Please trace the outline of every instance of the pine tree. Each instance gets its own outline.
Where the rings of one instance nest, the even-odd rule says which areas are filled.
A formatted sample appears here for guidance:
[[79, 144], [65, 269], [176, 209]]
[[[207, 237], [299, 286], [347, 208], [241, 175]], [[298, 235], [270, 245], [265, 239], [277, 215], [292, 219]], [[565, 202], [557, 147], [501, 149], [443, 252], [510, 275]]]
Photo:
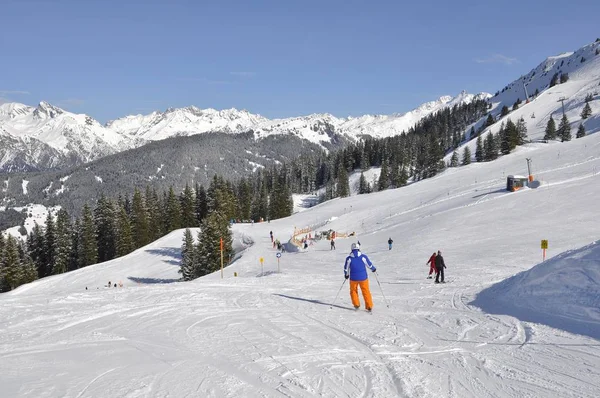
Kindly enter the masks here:
[[563, 114], [557, 133], [557, 134], [559, 138], [560, 136], [561, 142], [570, 141], [572, 137], [571, 134], [571, 129], [569, 121], [566, 115], [567, 114]]
[[527, 131], [527, 127], [525, 121], [523, 117], [521, 117], [518, 121], [516, 126], [517, 134], [517, 145], [524, 145], [528, 140]]
[[592, 111], [589, 102], [586, 102], [586, 103], [581, 113], [581, 117], [582, 119], [586, 119], [592, 115]]
[[199, 225], [196, 220], [195, 211], [195, 200], [193, 192], [187, 183], [180, 197], [182, 227], [196, 227]]
[[191, 232], [189, 228], [185, 228], [182, 250], [182, 254], [181, 267], [178, 272], [182, 274], [183, 281], [188, 281], [193, 279], [198, 273], [196, 269], [196, 265], [194, 262], [194, 240]]
[[71, 235], [71, 249], [70, 260], [69, 264], [68, 271], [77, 270], [80, 266], [80, 261], [79, 257], [80, 249], [80, 236], [79, 232], [81, 231], [81, 223], [79, 218], [76, 218], [73, 225], [70, 235]]
[[507, 127], [502, 123], [499, 131], [497, 136], [500, 142], [500, 151], [504, 156], [510, 153], [512, 149], [511, 142], [511, 133], [508, 127], [509, 122], [512, 124], [510, 117], [507, 121]]
[[491, 131], [486, 137], [484, 141], [484, 161], [490, 161], [495, 160], [498, 156], [498, 149], [496, 141], [496, 138]]
[[80, 251], [79, 255], [80, 263], [79, 262], [80, 267], [85, 267], [97, 263], [98, 254], [97, 251], [97, 244], [94, 225], [93, 216], [91, 210], [87, 204], [85, 204], [82, 210], [81, 229], [79, 233]]
[[337, 195], [339, 197], [345, 197], [350, 196], [350, 190], [348, 174], [345, 165], [341, 164], [338, 171]]
[[43, 256], [44, 246], [44, 233], [41, 227], [34, 221], [34, 226], [28, 237], [27, 241], [28, 253], [32, 260], [36, 268], [37, 272], [39, 278], [46, 276], [45, 271], [44, 254]]
[[503, 117], [509, 114], [510, 113], [509, 108], [505, 105], [504, 105], [501, 110], [501, 117]]
[[[399, 186], [401, 187], [406, 185], [408, 181], [409, 176], [408, 175], [408, 171], [407, 173], [406, 167], [402, 166], [400, 170], [399, 177]], [[370, 188], [368, 184], [367, 183], [367, 188], [370, 192]]]
[[444, 170], [445, 164], [443, 161], [444, 151], [442, 145], [436, 137], [432, 133], [428, 139], [426, 157], [425, 177], [429, 178]]
[[[148, 242], [152, 242], [164, 235], [162, 228], [161, 215], [161, 209], [159, 197], [156, 191], [147, 186], [143, 202], [146, 210], [147, 220]], [[133, 237], [134, 226], [131, 222], [133, 220], [132, 215], [133, 211], [127, 212], [127, 208], [125, 208], [126, 212], [130, 217], [130, 222], [132, 231], [132, 237], [134, 244], [134, 246], [144, 240], [142, 236], [137, 242]], [[138, 210], [139, 213], [137, 217], [142, 217], [143, 212]], [[143, 217], [138, 220], [142, 223], [142, 233], [143, 231]]]
[[10, 285], [7, 279], [8, 267], [4, 267], [4, 260], [6, 244], [3, 233], [0, 233], [0, 293], [10, 290]]
[[169, 189], [166, 199], [165, 208], [165, 216], [166, 232], [168, 233], [174, 230], [181, 228], [181, 207], [174, 190], [173, 185]]
[[37, 271], [35, 265], [32, 260], [30, 256], [25, 252], [21, 261], [21, 268], [19, 285], [29, 283], [37, 279]]
[[579, 126], [576, 134], [576, 138], [581, 138], [585, 136], [586, 134], [585, 128], [582, 122]]
[[483, 141], [481, 135], [477, 137], [476, 146], [476, 150], [475, 157], [477, 162], [483, 162], [485, 158], [484, 151]]
[[450, 161], [450, 167], [458, 167], [459, 163], [459, 156], [457, 150], [454, 150]]
[[251, 217], [251, 208], [252, 200], [253, 196], [251, 183], [246, 178], [242, 178], [239, 183], [238, 187], [238, 191], [239, 217], [242, 220], [249, 220]]
[[208, 214], [208, 204], [206, 191], [203, 185], [196, 185], [196, 203], [195, 208], [197, 221], [199, 226], [202, 221]]
[[71, 259], [72, 241], [72, 228], [69, 216], [66, 210], [62, 209], [57, 212], [56, 229], [56, 240], [54, 256], [55, 257], [55, 261], [53, 269], [53, 274], [61, 274], [68, 271]]
[[466, 145], [463, 151], [462, 161], [462, 165], [467, 165], [471, 163], [471, 151], [469, 147], [467, 146]]
[[388, 189], [394, 189], [400, 186], [399, 183], [399, 167], [397, 161], [393, 156], [389, 161], [388, 175], [388, 179], [389, 183]]
[[389, 175], [388, 166], [386, 161], [384, 161], [381, 166], [380, 173], [378, 181], [377, 190], [380, 191], [386, 190], [389, 186]]
[[555, 122], [552, 116], [551, 116], [547, 124], [545, 131], [544, 140], [552, 140], [556, 139], [557, 135], [556, 126]]
[[0, 258], [0, 288], [5, 291], [14, 289], [20, 285], [20, 281], [22, 277], [18, 246], [15, 238], [9, 234], [6, 239], [3, 252]]
[[519, 142], [519, 135], [517, 127], [511, 119], [509, 118], [506, 123], [505, 132], [505, 133], [508, 138], [510, 149], [511, 152], [515, 149]]
[[485, 127], [488, 127], [494, 124], [495, 122], [494, 118], [491, 113], [489, 113], [486, 120], [485, 125]]
[[[289, 181], [287, 167], [283, 167], [279, 170], [273, 169], [273, 186], [269, 201], [269, 219], [275, 219], [285, 217], [291, 215], [293, 210], [293, 202], [290, 188], [289, 187]], [[333, 180], [331, 180], [332, 184]]]
[[[569, 79], [569, 77], [568, 73], [564, 73], [560, 75], [560, 81], [561, 85], [562, 83], [566, 83]], [[582, 58], [583, 60], [583, 57]]]
[[[148, 219], [148, 212], [140, 191], [135, 187], [131, 208], [131, 225], [134, 248], [134, 250], [150, 243], [150, 229]], [[159, 225], [158, 218], [156, 224]]]
[[359, 189], [358, 193], [361, 194], [365, 194], [370, 193], [369, 185], [363, 172], [362, 171], [360, 176], [359, 183]]
[[44, 276], [52, 275], [55, 258], [55, 245], [56, 235], [54, 219], [50, 211], [49, 211], [46, 219], [46, 223], [44, 237], [44, 245], [42, 255], [44, 267]]
[[198, 243], [195, 255], [198, 262], [196, 278], [203, 275], [219, 270], [221, 265], [220, 240], [222, 237], [224, 250], [223, 256], [226, 261], [232, 253], [232, 238], [228, 220], [225, 215], [218, 212], [211, 212], [202, 223], [198, 237]]
[[118, 212], [117, 223], [117, 228], [116, 251], [118, 257], [123, 256], [133, 251], [134, 244], [134, 240], [132, 234], [131, 224], [128, 216], [124, 207], [120, 207]]
[[267, 188], [263, 173], [259, 172], [257, 179], [257, 188], [252, 205], [252, 220], [257, 221], [261, 219], [266, 219], [268, 212], [268, 197]]
[[558, 84], [559, 78], [558, 72], [557, 74], [556, 72], [551, 79], [550, 83], [550, 87], [552, 87]]
[[111, 199], [107, 198], [102, 194], [94, 211], [94, 220], [96, 231], [96, 236], [98, 248], [98, 262], [104, 262], [114, 259], [116, 255], [116, 240], [115, 231], [116, 227], [114, 206]]
[[31, 258], [24, 250], [21, 243], [11, 235], [7, 235], [6, 240], [0, 233], [0, 292], [8, 291], [14, 289], [19, 286], [37, 279], [37, 273], [36, 268]]

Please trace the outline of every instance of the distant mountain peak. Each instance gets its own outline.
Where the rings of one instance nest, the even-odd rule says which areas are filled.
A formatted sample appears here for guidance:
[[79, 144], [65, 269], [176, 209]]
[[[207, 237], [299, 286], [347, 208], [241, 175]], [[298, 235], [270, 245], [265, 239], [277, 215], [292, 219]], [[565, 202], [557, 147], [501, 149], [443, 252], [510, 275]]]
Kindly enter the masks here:
[[34, 116], [40, 118], [54, 118], [59, 115], [65, 112], [61, 109], [52, 105], [45, 101], [41, 101], [38, 106], [34, 111]]

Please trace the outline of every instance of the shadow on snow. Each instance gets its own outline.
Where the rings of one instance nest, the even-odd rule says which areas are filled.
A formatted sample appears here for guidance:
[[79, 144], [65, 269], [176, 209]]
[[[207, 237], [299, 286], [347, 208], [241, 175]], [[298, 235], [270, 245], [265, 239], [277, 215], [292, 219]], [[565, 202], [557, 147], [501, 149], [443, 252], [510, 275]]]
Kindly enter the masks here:
[[165, 284], [178, 282], [181, 280], [179, 279], [167, 279], [153, 278], [137, 277], [133, 277], [129, 276], [128, 279], [134, 282], [141, 284]]
[[332, 307], [354, 311], [356, 309], [349, 307], [339, 305], [323, 302], [319, 300], [313, 299], [309, 299], [298, 297], [281, 294], [277, 294], [275, 293], [272, 295], [278, 296], [289, 299], [303, 301], [315, 304], [324, 305]]
[[157, 249], [152, 249], [144, 250], [148, 253], [159, 256], [171, 257], [172, 259], [163, 260], [163, 262], [173, 265], [181, 266], [181, 248], [171, 248], [165, 247]]

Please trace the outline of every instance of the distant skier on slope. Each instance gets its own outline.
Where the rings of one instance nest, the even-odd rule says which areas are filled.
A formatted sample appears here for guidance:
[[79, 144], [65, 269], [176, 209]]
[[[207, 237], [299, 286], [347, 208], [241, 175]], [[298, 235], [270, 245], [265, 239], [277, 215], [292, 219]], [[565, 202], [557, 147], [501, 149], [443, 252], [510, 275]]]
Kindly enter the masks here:
[[392, 249], [393, 239], [392, 241], [391, 236], [388, 240], [389, 251], [390, 250]]
[[358, 287], [360, 286], [365, 303], [365, 307], [367, 311], [371, 311], [373, 307], [373, 303], [369, 287], [369, 281], [365, 266], [372, 270], [372, 272], [376, 272], [376, 267], [371, 262], [367, 256], [361, 253], [356, 242], [351, 245], [352, 252], [346, 259], [344, 267], [344, 274], [346, 279], [350, 279], [350, 294], [353, 306], [356, 309], [360, 308], [360, 302], [358, 294]]
[[331, 239], [330, 246], [330, 250], [334, 250], [336, 249], [335, 244], [335, 240], [333, 239]]
[[[444, 269], [446, 268], [443, 257], [442, 258], [441, 251], [438, 250], [435, 261], [436, 269], [436, 276], [435, 283], [445, 283], [444, 280]], [[441, 282], [439, 279], [441, 273]]]
[[426, 265], [428, 264], [430, 265], [429, 272], [427, 279], [432, 279], [432, 274], [436, 272], [436, 266], [435, 264], [436, 254], [435, 251], [426, 263]]

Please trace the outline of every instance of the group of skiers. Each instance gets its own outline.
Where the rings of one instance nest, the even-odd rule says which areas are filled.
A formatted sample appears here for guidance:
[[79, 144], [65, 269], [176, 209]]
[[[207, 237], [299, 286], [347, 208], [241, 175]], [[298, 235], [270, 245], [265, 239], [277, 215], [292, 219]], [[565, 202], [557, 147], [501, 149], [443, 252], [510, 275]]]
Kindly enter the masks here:
[[[371, 313], [373, 306], [373, 302], [370, 290], [368, 277], [367, 268], [374, 272], [378, 271], [368, 257], [360, 251], [360, 241], [351, 244], [351, 252], [346, 258], [344, 265], [344, 278], [350, 282], [350, 295], [352, 303], [355, 309], [360, 308], [360, 301], [358, 293], [358, 288], [360, 288], [365, 304], [365, 309]], [[436, 275], [435, 283], [444, 283], [444, 268], [446, 268], [441, 252], [442, 251], [434, 252], [427, 262], [430, 266], [429, 273], [426, 279], [431, 279], [434, 271]], [[270, 233], [270, 237], [274, 247], [278, 249], [282, 250], [283, 246], [278, 239], [274, 239], [272, 230]], [[330, 239], [330, 250], [335, 250], [335, 239], [332, 235]], [[388, 240], [388, 250], [392, 250], [393, 241], [390, 236]], [[305, 250], [308, 246], [307, 239], [303, 239], [304, 246]]]
[[279, 239], [275, 239], [272, 231], [270, 231], [270, 235], [271, 241], [273, 245], [273, 248], [277, 248], [275, 249], [282, 251], [280, 252], [285, 252], [285, 245], [281, 243]]
[[[344, 275], [345, 279], [350, 281], [350, 295], [352, 303], [355, 309], [360, 308], [360, 300], [358, 294], [358, 288], [360, 287], [365, 303], [365, 309], [371, 313], [373, 306], [372, 296], [370, 292], [367, 268], [374, 272], [378, 271], [368, 257], [360, 251], [360, 242], [351, 244], [351, 253], [346, 258], [344, 265]], [[437, 253], [434, 252], [426, 264], [430, 264], [428, 279], [432, 279], [432, 275], [435, 271], [436, 276], [435, 283], [445, 283], [444, 278], [444, 270], [446, 267], [441, 251], [439, 249]], [[389, 250], [391, 250], [393, 241], [390, 236], [388, 242]], [[335, 248], [334, 243], [331, 248]]]
[[[435, 283], [445, 283], [444, 278], [444, 270], [446, 267], [440, 250], [439, 249], [436, 255], [435, 251], [426, 263], [430, 265], [429, 273], [426, 279], [432, 279], [432, 275], [435, 271], [436, 278], [435, 279]], [[439, 279], [441, 275], [441, 280]]]

